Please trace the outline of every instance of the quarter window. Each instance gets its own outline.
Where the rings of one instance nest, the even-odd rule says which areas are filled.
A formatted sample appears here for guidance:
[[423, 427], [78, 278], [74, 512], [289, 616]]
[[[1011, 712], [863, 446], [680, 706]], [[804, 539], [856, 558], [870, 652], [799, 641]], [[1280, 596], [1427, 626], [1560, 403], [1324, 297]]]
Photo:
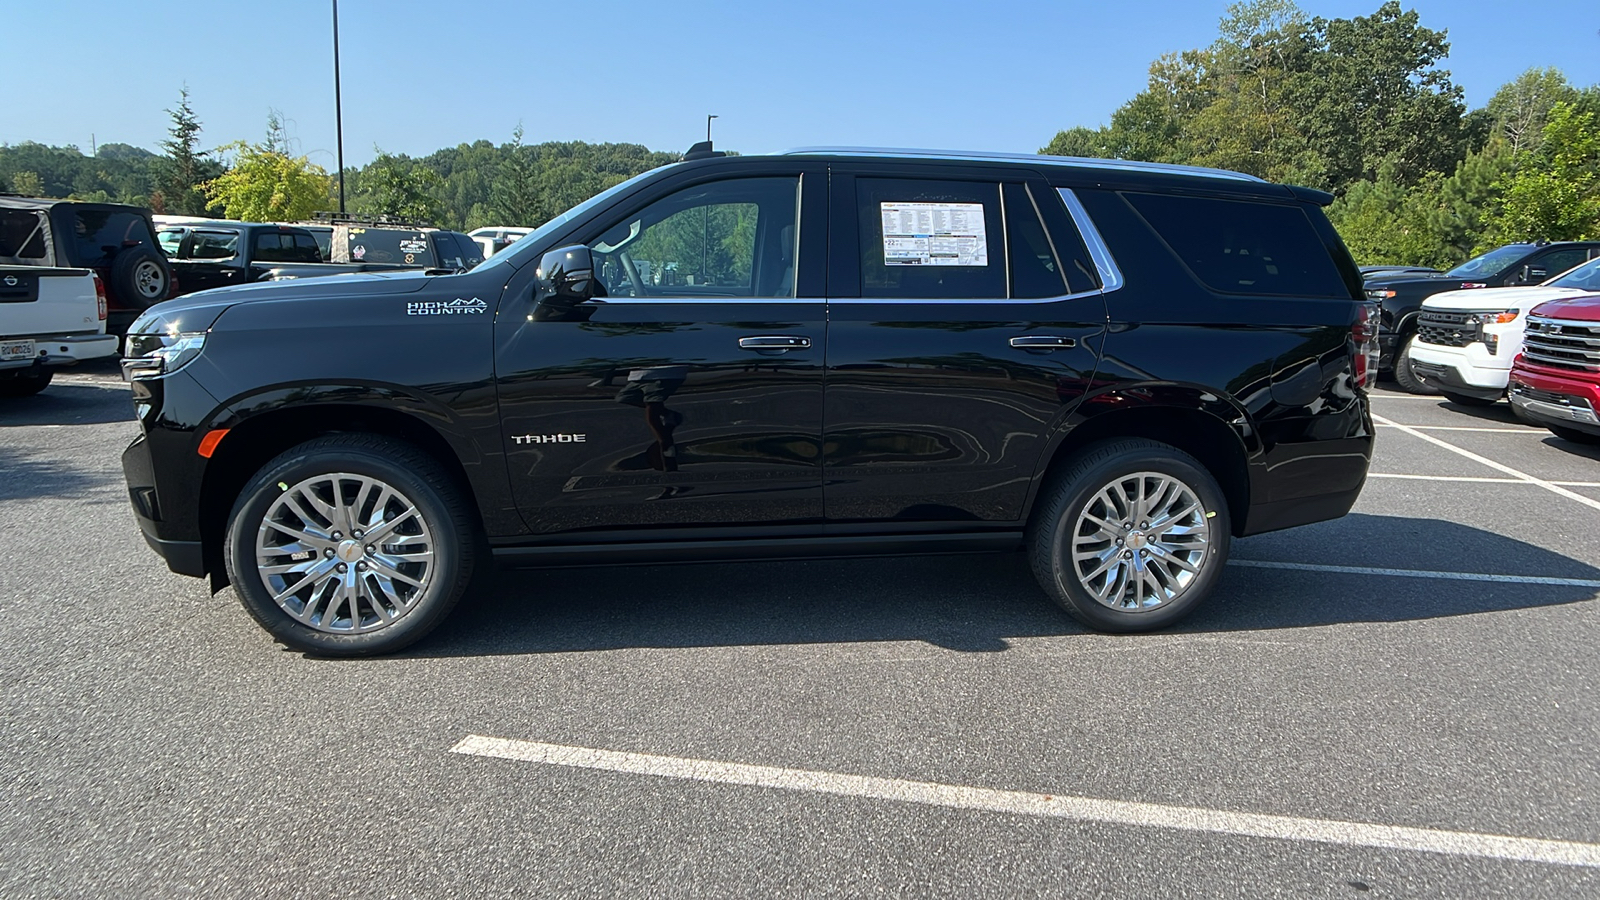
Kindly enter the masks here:
[[1349, 297], [1349, 290], [1330, 258], [1329, 252], [1304, 211], [1297, 206], [1187, 196], [1128, 193], [1125, 197], [1204, 285], [1218, 292], [1316, 297]]
[[899, 179], [857, 178], [857, 194], [860, 242], [861, 296], [865, 298], [926, 299], [1001, 299], [1007, 297], [1007, 273], [998, 185], [992, 183]]
[[21, 260], [40, 260], [46, 256], [44, 221], [42, 213], [25, 210], [0, 210], [0, 257]]
[[609, 297], [694, 297], [781, 298], [794, 296], [799, 179], [792, 177], [739, 179], [694, 186], [670, 195], [617, 222], [591, 241], [599, 277]]

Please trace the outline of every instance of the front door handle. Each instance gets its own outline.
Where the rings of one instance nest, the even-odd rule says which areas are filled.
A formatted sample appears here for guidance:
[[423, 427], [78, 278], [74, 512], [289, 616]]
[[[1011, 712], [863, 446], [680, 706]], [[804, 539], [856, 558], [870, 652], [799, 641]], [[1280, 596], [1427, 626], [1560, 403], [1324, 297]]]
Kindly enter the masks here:
[[1030, 352], [1049, 352], [1061, 349], [1070, 349], [1077, 346], [1077, 342], [1074, 338], [1048, 335], [1029, 335], [1009, 338], [1010, 347], [1026, 350]]
[[764, 355], [777, 355], [793, 350], [811, 348], [811, 341], [809, 337], [789, 335], [759, 335], [740, 337], [738, 341], [739, 348], [747, 350], [753, 350]]

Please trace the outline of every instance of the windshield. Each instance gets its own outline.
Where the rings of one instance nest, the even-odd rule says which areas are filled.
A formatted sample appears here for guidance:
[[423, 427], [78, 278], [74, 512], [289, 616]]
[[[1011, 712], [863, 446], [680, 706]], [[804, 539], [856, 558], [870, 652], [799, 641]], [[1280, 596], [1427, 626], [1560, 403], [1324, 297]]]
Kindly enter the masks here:
[[1465, 262], [1445, 273], [1451, 277], [1491, 277], [1499, 274], [1525, 255], [1528, 251], [1527, 245], [1510, 245], [1486, 253]]
[[1577, 289], [1587, 291], [1600, 292], [1600, 257], [1579, 266], [1556, 278], [1546, 283], [1549, 286]]
[[668, 166], [661, 166], [633, 177], [599, 193], [555, 217], [505, 249], [495, 254], [478, 267], [479, 271], [506, 264], [521, 265], [525, 260], [527, 248], [535, 245], [570, 221]]

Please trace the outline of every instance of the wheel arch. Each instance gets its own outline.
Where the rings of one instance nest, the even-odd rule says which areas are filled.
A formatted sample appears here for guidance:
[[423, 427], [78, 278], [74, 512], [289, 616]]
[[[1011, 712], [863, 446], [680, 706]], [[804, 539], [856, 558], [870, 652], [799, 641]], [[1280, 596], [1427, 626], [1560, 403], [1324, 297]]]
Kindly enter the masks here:
[[202, 551], [214, 592], [229, 584], [222, 555], [228, 515], [246, 483], [270, 460], [294, 446], [331, 434], [355, 433], [383, 435], [413, 445], [439, 463], [479, 524], [483, 516], [471, 480], [454, 445], [431, 424], [416, 416], [389, 406], [355, 403], [318, 403], [282, 406], [227, 422], [228, 434], [217, 445], [202, 474], [198, 514]]
[[1250, 460], [1261, 452], [1257, 433], [1246, 412], [1215, 394], [1199, 389], [1171, 385], [1119, 389], [1087, 398], [1065, 424], [1036, 477], [1029, 516], [1049, 478], [1087, 446], [1107, 439], [1135, 437], [1158, 441], [1191, 455], [1215, 478], [1226, 498], [1235, 537], [1247, 521], [1253, 494]]

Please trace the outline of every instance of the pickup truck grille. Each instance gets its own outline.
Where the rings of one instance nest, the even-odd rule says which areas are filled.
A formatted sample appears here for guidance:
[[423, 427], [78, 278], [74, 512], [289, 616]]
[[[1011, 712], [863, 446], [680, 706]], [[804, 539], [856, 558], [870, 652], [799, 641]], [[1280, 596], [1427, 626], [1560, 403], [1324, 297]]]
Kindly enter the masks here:
[[1524, 345], [1524, 355], [1531, 362], [1552, 367], [1585, 372], [1600, 372], [1600, 322], [1583, 322], [1554, 319], [1538, 316], [1529, 316]]
[[1420, 314], [1417, 335], [1419, 341], [1427, 344], [1450, 347], [1464, 347], [1481, 340], [1480, 330], [1477, 324], [1467, 325], [1468, 314], [1426, 310]]

